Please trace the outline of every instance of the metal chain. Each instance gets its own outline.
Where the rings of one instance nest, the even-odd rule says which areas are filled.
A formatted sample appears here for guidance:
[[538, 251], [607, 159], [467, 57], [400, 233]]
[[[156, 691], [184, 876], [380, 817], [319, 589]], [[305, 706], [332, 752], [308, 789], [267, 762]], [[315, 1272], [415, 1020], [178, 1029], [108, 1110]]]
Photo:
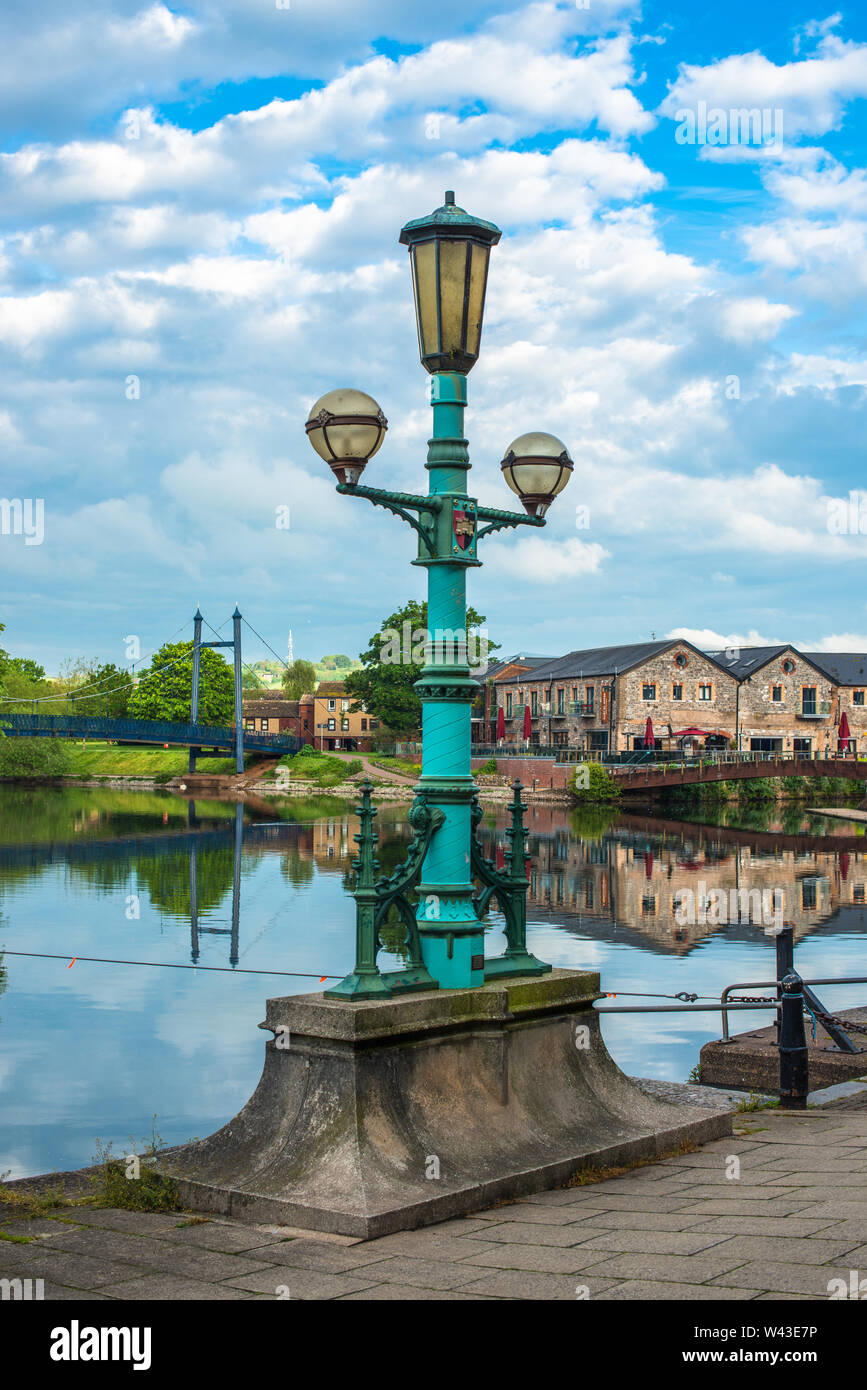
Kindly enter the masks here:
[[848, 1032], [851, 1031], [867, 1034], [867, 1024], [861, 1024], [836, 1016], [824, 1013], [819, 1010], [811, 1011], [816, 1019], [825, 1025], [830, 1024]]

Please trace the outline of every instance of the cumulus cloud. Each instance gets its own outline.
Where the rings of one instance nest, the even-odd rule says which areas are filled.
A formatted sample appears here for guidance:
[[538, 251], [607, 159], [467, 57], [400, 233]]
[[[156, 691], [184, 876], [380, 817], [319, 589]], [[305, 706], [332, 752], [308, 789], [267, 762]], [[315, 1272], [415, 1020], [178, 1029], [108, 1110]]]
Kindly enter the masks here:
[[[485, 504], [511, 506], [498, 465], [508, 441], [531, 427], [549, 428], [567, 441], [577, 467], [568, 491], [552, 506], [545, 534], [491, 537], [471, 592], [501, 636], [521, 647], [539, 623], [535, 595], [548, 599], [540, 636], [551, 651], [643, 633], [647, 605], [701, 629], [711, 588], [716, 625], [756, 576], [783, 603], [785, 576], [821, 570], [864, 559], [865, 537], [829, 534], [827, 504], [853, 486], [853, 440], [863, 435], [865, 373], [849, 305], [864, 276], [864, 175], [814, 149], [762, 164], [747, 223], [734, 218], [729, 244], [750, 258], [727, 266], [660, 209], [666, 162], [644, 137], [657, 119], [643, 104], [642, 64], [651, 58], [671, 73], [670, 44], [643, 43], [635, 5], [445, 1], [435, 15], [421, 6], [293, 0], [291, 11], [271, 11], [252, 0], [196, 1], [181, 12], [134, 0], [100, 0], [86, 15], [75, 0], [58, 29], [66, 49], [47, 45], [37, 84], [56, 86], [39, 119], [22, 105], [27, 128], [0, 153], [5, 229], [0, 247], [0, 423], [11, 493], [46, 498], [45, 546], [1, 549], [7, 621], [14, 594], [40, 612], [139, 608], [254, 597], [278, 623], [317, 631], [326, 650], [358, 642], [383, 617], [381, 594], [421, 593], [413, 533], [392, 517], [335, 494], [330, 473], [311, 453], [302, 428], [311, 402], [332, 385], [356, 385], [377, 396], [392, 425], [365, 481], [417, 492], [430, 426], [427, 379], [418, 364], [407, 255], [396, 239], [401, 224], [439, 204], [445, 188], [505, 232], [492, 256], [482, 356], [469, 381], [470, 486]], [[824, 97], [801, 101], [819, 134], [824, 106], [844, 113], [860, 58], [828, 30], [803, 35], [812, 57], [782, 66], [793, 84], [807, 61]], [[295, 85], [237, 90], [225, 113], [194, 120], [166, 102], [196, 75], [204, 102], [212, 86], [291, 71]], [[681, 69], [670, 94], [697, 93], [702, 71], [735, 101], [737, 72]], [[23, 66], [45, 22], [37, 15], [17, 40]], [[289, 507], [289, 530], [274, 526], [276, 506]], [[589, 509], [589, 530], [576, 529], [576, 506]], [[371, 46], [373, 26], [391, 42]]]

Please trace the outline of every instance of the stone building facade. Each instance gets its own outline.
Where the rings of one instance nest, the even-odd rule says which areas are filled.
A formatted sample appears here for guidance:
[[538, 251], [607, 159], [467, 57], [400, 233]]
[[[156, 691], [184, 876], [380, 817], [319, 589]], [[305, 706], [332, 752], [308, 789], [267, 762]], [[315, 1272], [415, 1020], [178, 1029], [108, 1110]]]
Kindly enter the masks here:
[[851, 737], [855, 740], [856, 750], [867, 751], [867, 653], [805, 653], [807, 659], [827, 673], [836, 684], [838, 714], [846, 713]]
[[[518, 668], [513, 665], [495, 673], [491, 682], [496, 694], [486, 724], [487, 742], [495, 743], [497, 704], [505, 709], [505, 745], [520, 746], [524, 740], [524, 709], [530, 707], [531, 745], [573, 750], [590, 757], [614, 756], [644, 748], [649, 718], [656, 750], [740, 749], [744, 751], [822, 756], [867, 749], [867, 654], [804, 653], [789, 644], [706, 654], [684, 639], [573, 651], [559, 659]], [[840, 720], [845, 711], [849, 728], [848, 749], [840, 738]]]
[[518, 743], [522, 740], [525, 705], [530, 707], [532, 742], [548, 746], [575, 749], [590, 754], [622, 753], [644, 745], [648, 717], [651, 721], [656, 748], [676, 746], [683, 740], [725, 747], [733, 735], [738, 681], [715, 660], [686, 641], [666, 641], [582, 650], [521, 673], [506, 672], [495, 679], [498, 700], [505, 708], [506, 743]]

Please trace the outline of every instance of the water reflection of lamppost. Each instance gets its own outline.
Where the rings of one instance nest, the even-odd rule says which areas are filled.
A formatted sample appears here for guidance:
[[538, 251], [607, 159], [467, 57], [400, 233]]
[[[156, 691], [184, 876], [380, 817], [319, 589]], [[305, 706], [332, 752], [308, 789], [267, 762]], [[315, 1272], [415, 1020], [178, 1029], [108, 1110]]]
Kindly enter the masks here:
[[[466, 570], [480, 565], [476, 543], [487, 534], [521, 525], [542, 526], [548, 506], [566, 484], [574, 467], [564, 444], [554, 436], [535, 432], [521, 435], [506, 450], [500, 466], [506, 483], [522, 502], [525, 515], [483, 507], [467, 493], [468, 452], [463, 430], [467, 376], [479, 355], [490, 249], [500, 241], [500, 229], [457, 208], [453, 193], [447, 191], [444, 205], [428, 216], [408, 223], [399, 235], [410, 254], [421, 361], [432, 377], [433, 436], [428, 449], [429, 494], [425, 496], [374, 489], [358, 484], [364, 468], [383, 442], [388, 423], [377, 402], [363, 392], [343, 388], [326, 394], [313, 407], [305, 426], [310, 442], [338, 479], [338, 493], [364, 498], [395, 513], [411, 525], [419, 537], [416, 564], [428, 570], [428, 657], [416, 685], [423, 707], [423, 759], [414, 829], [424, 829], [424, 857], [419, 866], [417, 925], [421, 961], [413, 987], [466, 987], [483, 984], [486, 975], [482, 927], [472, 875], [475, 784], [471, 774], [470, 708], [479, 691], [467, 661]], [[384, 982], [374, 963], [379, 948], [372, 815], [363, 814], [359, 876], [369, 885], [368, 899], [357, 889], [359, 915], [357, 969], [329, 995], [387, 994], [410, 983]], [[535, 973], [548, 969], [520, 948], [499, 974]], [[497, 901], [518, 888], [516, 879], [503, 884]], [[521, 837], [517, 792], [512, 836]]]

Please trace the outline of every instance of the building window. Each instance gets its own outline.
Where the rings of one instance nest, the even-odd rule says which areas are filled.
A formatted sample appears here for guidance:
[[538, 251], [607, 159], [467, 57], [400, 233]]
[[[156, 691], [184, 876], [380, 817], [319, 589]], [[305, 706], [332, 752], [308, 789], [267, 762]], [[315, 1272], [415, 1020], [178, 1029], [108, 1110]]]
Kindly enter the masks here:
[[328, 698], [328, 711], [336, 711], [336, 700], [332, 698]]
[[336, 722], [334, 718], [327, 720], [327, 727], [329, 731], [336, 731]]
[[787, 659], [782, 662], [782, 670], [788, 674], [791, 674], [795, 669], [795, 665], [794, 661], [790, 659]]
[[349, 718], [343, 718], [341, 721], [341, 727], [342, 731], [349, 731], [350, 723]]
[[643, 686], [643, 693], [642, 698], [646, 701], [652, 701], [656, 699], [656, 687], [655, 683], [645, 683]]
[[816, 687], [802, 687], [802, 713], [805, 715], [814, 715], [817, 713], [816, 700]]
[[366, 732], [368, 727], [368, 722], [366, 718], [361, 718], [361, 728], [362, 732]]
[[591, 685], [585, 686], [585, 705], [587, 713], [592, 713], [594, 709], [595, 693], [595, 687]]
[[506, 718], [513, 718], [513, 697], [512, 692], [507, 692], [506, 697]]
[[531, 693], [531, 716], [534, 718], [538, 716], [538, 692], [534, 689]]
[[577, 686], [571, 686], [571, 700], [577, 703], [579, 698]]
[[379, 727], [379, 720], [375, 719], [370, 719], [370, 731], [377, 730]]
[[780, 685], [774, 685], [772, 688], [772, 701], [776, 703], [782, 702], [783, 698], [783, 687]]
[[557, 693], [557, 714], [562, 716], [565, 712], [565, 688], [558, 688]]
[[797, 754], [802, 754], [809, 755], [811, 751], [811, 747], [812, 739], [803, 737], [793, 737], [793, 752]]
[[590, 739], [589, 744], [590, 750], [606, 752], [608, 749], [608, 730], [602, 731], [594, 731], [590, 733]]
[[269, 718], [262, 718], [260, 722], [260, 728], [262, 732], [269, 732]]
[[674, 657], [674, 662], [677, 667], [682, 669], [682, 668], [686, 667], [688, 659], [685, 653], [679, 653]]
[[672, 687], [672, 701], [682, 701], [683, 697], [683, 688], [682, 683], [674, 683]]
[[852, 704], [862, 706], [865, 704], [865, 690], [854, 690], [852, 696]]
[[700, 683], [698, 687], [698, 697], [699, 701], [709, 701], [713, 699], [712, 689], [712, 685], [708, 683]]
[[255, 731], [255, 718], [247, 718], [245, 721], [245, 729], [248, 731]]
[[348, 699], [341, 699], [341, 711], [349, 711], [350, 700]]

